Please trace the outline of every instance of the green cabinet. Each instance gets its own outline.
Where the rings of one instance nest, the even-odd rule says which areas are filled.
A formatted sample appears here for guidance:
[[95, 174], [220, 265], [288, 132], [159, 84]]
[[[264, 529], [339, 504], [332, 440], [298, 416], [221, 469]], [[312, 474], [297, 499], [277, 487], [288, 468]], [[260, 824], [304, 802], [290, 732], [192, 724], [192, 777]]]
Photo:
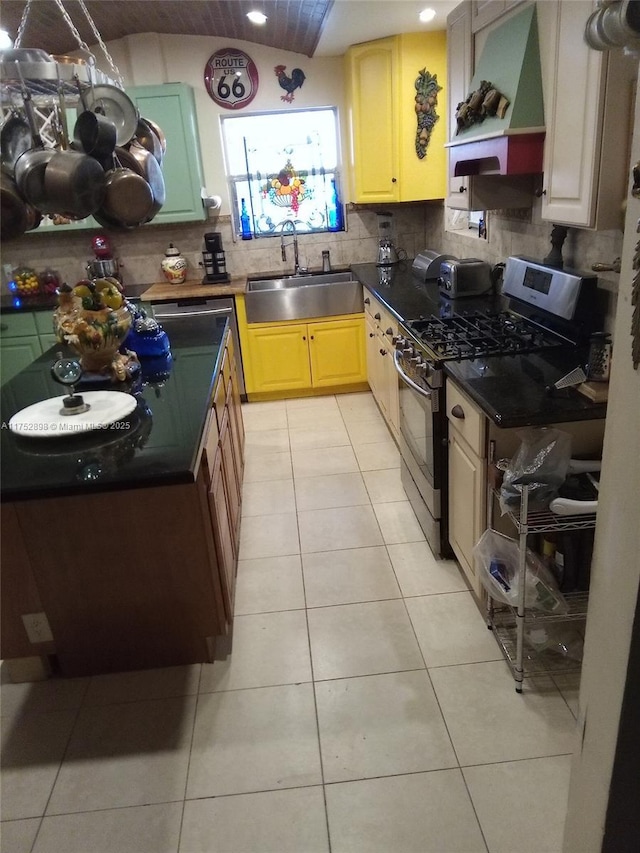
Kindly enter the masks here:
[[[204, 183], [204, 175], [201, 158], [194, 93], [189, 85], [178, 83], [160, 85], [132, 87], [127, 90], [127, 94], [136, 104], [142, 117], [149, 119], [161, 127], [167, 141], [167, 148], [163, 163], [166, 194], [165, 204], [149, 225], [202, 221], [207, 219], [201, 193]], [[36, 231], [64, 233], [71, 230], [88, 229], [104, 229], [91, 217], [64, 225], [42, 224]], [[75, 109], [68, 109], [67, 114], [69, 127], [71, 132], [75, 122]]]
[[190, 86], [178, 82], [156, 86], [142, 86], [129, 89], [128, 94], [134, 100], [142, 117], [149, 119], [159, 125], [166, 137], [167, 148], [163, 164], [166, 189], [166, 201], [152, 223], [167, 223], [205, 221], [206, 214], [201, 195], [204, 179], [200, 150], [194, 93]]
[[56, 342], [52, 327], [52, 312], [48, 311], [36, 312], [26, 312], [1, 314], [0, 323], [0, 376], [2, 385], [25, 368]]

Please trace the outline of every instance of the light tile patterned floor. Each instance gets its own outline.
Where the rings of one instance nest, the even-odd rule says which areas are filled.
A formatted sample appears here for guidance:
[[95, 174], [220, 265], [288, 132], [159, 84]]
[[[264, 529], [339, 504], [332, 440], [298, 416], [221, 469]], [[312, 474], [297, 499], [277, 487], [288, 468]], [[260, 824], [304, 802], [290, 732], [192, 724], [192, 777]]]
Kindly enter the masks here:
[[247, 459], [233, 652], [226, 660], [207, 665], [2, 687], [3, 743], [1, 853], [392, 853], [560, 853], [574, 736], [577, 680], [540, 679], [520, 696], [454, 562], [434, 559], [400, 484], [399, 456], [370, 394], [340, 396], [246, 405]]

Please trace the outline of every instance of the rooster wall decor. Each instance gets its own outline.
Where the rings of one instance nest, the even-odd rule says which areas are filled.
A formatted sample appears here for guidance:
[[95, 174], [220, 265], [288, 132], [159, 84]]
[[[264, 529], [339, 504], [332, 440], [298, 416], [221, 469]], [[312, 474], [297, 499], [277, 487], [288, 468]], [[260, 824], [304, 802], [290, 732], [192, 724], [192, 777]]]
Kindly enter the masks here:
[[274, 70], [280, 86], [288, 93], [281, 97], [281, 101], [291, 103], [294, 98], [293, 92], [298, 88], [302, 87], [306, 77], [303, 71], [299, 68], [292, 69], [291, 76], [285, 75], [286, 66], [282, 65], [276, 65]]

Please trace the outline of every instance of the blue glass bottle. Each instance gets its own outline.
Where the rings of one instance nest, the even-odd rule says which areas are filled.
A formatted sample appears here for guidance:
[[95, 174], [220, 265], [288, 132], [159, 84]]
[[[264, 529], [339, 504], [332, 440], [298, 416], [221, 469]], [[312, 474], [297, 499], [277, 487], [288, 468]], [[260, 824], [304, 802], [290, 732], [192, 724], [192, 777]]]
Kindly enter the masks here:
[[343, 230], [343, 221], [342, 206], [340, 202], [335, 179], [331, 179], [331, 187], [329, 201], [327, 208], [328, 222], [328, 231], [338, 231]]
[[240, 218], [241, 228], [241, 234], [242, 240], [251, 240], [253, 236], [251, 227], [250, 218], [247, 209], [245, 199], [241, 198], [241, 214]]

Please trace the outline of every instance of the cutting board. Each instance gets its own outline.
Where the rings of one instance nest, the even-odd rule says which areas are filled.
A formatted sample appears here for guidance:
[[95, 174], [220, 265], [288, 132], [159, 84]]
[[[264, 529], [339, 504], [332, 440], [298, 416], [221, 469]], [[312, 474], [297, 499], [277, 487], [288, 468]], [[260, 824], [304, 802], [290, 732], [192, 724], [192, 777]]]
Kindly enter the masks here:
[[30, 438], [58, 438], [110, 427], [133, 412], [137, 405], [136, 398], [126, 392], [112, 391], [87, 391], [82, 393], [83, 400], [90, 406], [88, 411], [74, 415], [61, 414], [63, 396], [43, 400], [29, 406], [12, 416], [9, 422], [9, 429], [18, 435]]

